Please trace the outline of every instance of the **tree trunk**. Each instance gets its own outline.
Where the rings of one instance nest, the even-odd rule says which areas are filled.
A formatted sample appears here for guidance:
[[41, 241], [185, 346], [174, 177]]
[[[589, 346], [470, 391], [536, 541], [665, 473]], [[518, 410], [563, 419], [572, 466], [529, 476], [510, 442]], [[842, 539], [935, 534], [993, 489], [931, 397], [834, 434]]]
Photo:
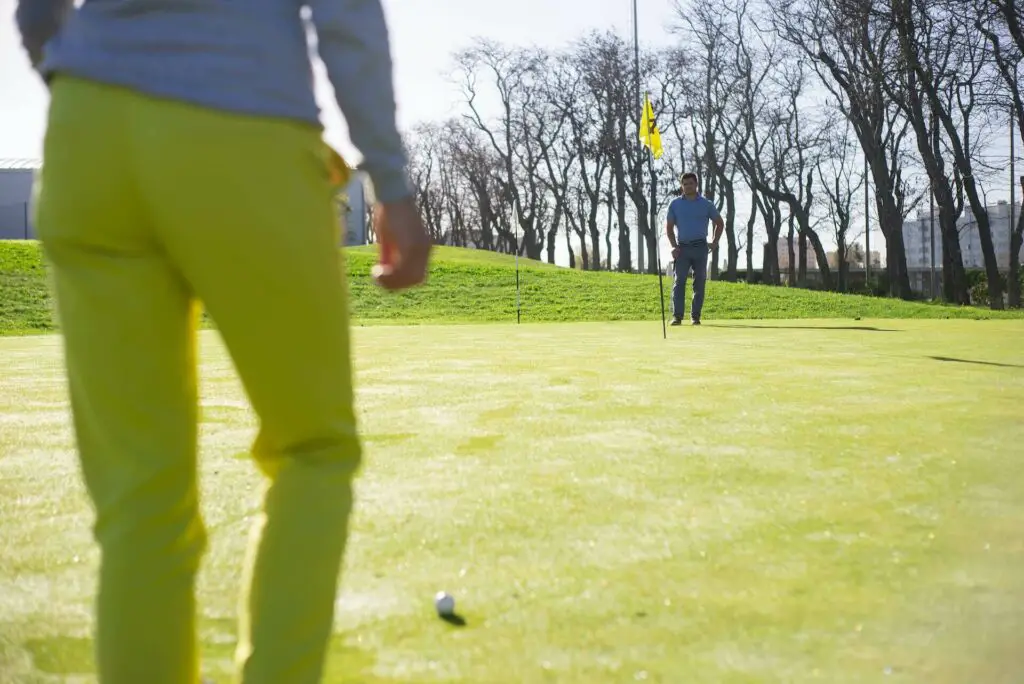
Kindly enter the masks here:
[[985, 265], [990, 308], [994, 310], [1002, 310], [1004, 306], [1000, 272], [992, 238], [990, 217], [984, 203], [978, 195], [973, 176], [967, 176], [963, 180], [976, 222], [981, 244]]
[[606, 271], [613, 271], [612, 254], [613, 215], [615, 212], [615, 179], [614, 174], [609, 174], [609, 180], [607, 200], [607, 230], [605, 234], [606, 258]]
[[843, 293], [847, 292], [848, 288], [848, 280], [847, 247], [845, 242], [845, 238], [842, 234], [837, 242], [837, 257], [838, 279], [838, 290]]
[[632, 270], [631, 238], [626, 219], [626, 184], [621, 159], [614, 163], [615, 180], [616, 184], [616, 202], [618, 229], [618, 244], [619, 250], [618, 269], [623, 272], [628, 272]]
[[739, 253], [736, 236], [735, 226], [737, 214], [734, 185], [732, 181], [723, 183], [726, 210], [725, 221], [725, 232], [727, 248], [727, 268], [725, 280], [729, 282], [736, 282], [737, 276]]
[[611, 206], [608, 207], [608, 221], [607, 230], [605, 234], [605, 241], [607, 265], [606, 267], [608, 271], [613, 271], [612, 260], [612, 239], [613, 223]]
[[589, 269], [597, 271], [601, 270], [600, 231], [598, 224], [599, 202], [594, 198], [590, 203], [589, 212], [587, 216], [587, 226], [591, 239], [591, 247], [589, 257]]
[[833, 290], [831, 274], [827, 261], [827, 254], [816, 232], [806, 227], [801, 233], [801, 235], [806, 235], [804, 242], [804, 253], [806, 262], [806, 243], [809, 239], [815, 255], [822, 281], [823, 287], [828, 290]]
[[757, 197], [756, 193], [751, 193], [752, 201], [751, 212], [747, 224], [746, 264], [747, 275], [746, 280], [747, 283], [754, 283], [755, 281], [753, 262], [754, 238], [754, 231], [757, 215]]
[[788, 257], [788, 286], [793, 287], [797, 285], [796, 261], [795, 244], [795, 218], [791, 210], [788, 220], [788, 237], [787, 241]]
[[939, 207], [939, 220], [943, 253], [943, 277], [944, 289], [947, 301], [963, 305], [970, 305], [969, 292], [959, 239], [959, 230], [957, 224], [957, 217], [954, 212], [952, 195], [946, 183], [942, 182], [936, 185], [936, 201]]
[[802, 229], [798, 235], [798, 255], [799, 263], [798, 282], [800, 287], [805, 288], [808, 286], [807, 275], [807, 235]]
[[[942, 288], [944, 301], [952, 303], [963, 304], [959, 299], [959, 293], [960, 291], [955, 282], [955, 272], [951, 252], [947, 247], [948, 241], [945, 231], [940, 230], [940, 241], [942, 245], [942, 252], [941, 256], [942, 260]], [[962, 261], [960, 265], [962, 272]]]
[[546, 256], [548, 264], [555, 264], [555, 256], [556, 238], [562, 217], [562, 210], [561, 206], [556, 206], [555, 214], [552, 225], [547, 234]]
[[778, 254], [778, 236], [777, 234], [775, 240], [769, 239], [766, 244], [763, 273], [764, 277], [764, 283], [777, 286], [781, 284]]
[[571, 221], [567, 221], [565, 227], [565, 232], [569, 261], [569, 269], [576, 269], [576, 260], [575, 253], [572, 246], [572, 236]]
[[763, 267], [763, 283], [777, 286], [781, 285], [781, 278], [779, 262], [778, 243], [782, 228], [782, 215], [777, 203], [772, 203], [766, 198], [758, 198], [765, 225], [767, 240], [767, 251]]
[[[890, 191], [876, 195], [876, 207], [886, 245], [887, 264], [886, 268], [889, 279], [889, 296], [907, 300], [913, 299], [913, 292], [910, 285], [905, 256], [905, 243], [902, 230], [903, 217], [894, 199], [894, 193], [889, 185]], [[865, 254], [866, 264], [870, 263], [871, 255]], [[882, 162], [882, 172], [885, 173], [886, 164]], [[873, 168], [872, 168], [873, 179], [878, 179]]]

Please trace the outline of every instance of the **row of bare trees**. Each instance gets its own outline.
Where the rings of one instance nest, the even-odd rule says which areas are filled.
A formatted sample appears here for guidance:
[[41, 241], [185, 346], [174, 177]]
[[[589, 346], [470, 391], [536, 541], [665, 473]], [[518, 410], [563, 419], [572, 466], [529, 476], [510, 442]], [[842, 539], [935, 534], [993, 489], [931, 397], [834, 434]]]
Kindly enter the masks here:
[[[704, 194], [717, 203], [727, 223], [721, 254], [714, 255], [712, 277], [754, 279], [755, 244], [764, 239], [763, 282], [780, 284], [779, 237], [789, 237], [789, 283], [806, 284], [809, 259], [813, 259], [825, 288], [847, 290], [851, 247], [867, 210], [884, 237], [889, 293], [904, 298], [912, 297], [902, 224], [930, 198], [937, 206], [942, 245], [943, 296], [950, 302], [969, 303], [969, 291], [958, 235], [958, 221], [969, 206], [982, 244], [991, 306], [1004, 305], [985, 193], [987, 184], [1005, 181], [986, 160], [985, 149], [1011, 118], [1024, 136], [1024, 103], [1018, 69], [1024, 49], [1024, 12], [1013, 0], [728, 0], [717, 3], [677, 0], [676, 46], [641, 52], [639, 68], [654, 103], [666, 154], [656, 163], [638, 146], [639, 101], [633, 85], [634, 54], [628, 43], [615, 33], [592, 33], [559, 50], [507, 46], [481, 39], [455, 55], [455, 75], [465, 96], [460, 117], [419, 125], [410, 138], [413, 175], [421, 207], [435, 240], [554, 261], [559, 239], [568, 249], [570, 266], [594, 269], [655, 271], [655, 248], [663, 228], [665, 206], [675, 193], [682, 170], [698, 171]], [[1011, 269], [1016, 273], [1024, 215], [1012, 230]], [[1008, 302], [1021, 306], [1017, 278], [1009, 278]], [[837, 245], [837, 258], [829, 260], [825, 244]]]

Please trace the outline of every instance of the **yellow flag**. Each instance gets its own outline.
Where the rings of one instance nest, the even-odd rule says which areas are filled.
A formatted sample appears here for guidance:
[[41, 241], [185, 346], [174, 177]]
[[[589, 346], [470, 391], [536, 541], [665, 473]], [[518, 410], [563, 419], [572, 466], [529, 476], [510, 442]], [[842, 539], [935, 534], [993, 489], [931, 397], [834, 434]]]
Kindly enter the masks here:
[[653, 108], [648, 95], [645, 93], [643, 114], [640, 123], [639, 138], [644, 145], [650, 149], [655, 159], [660, 158], [663, 153], [662, 143]]

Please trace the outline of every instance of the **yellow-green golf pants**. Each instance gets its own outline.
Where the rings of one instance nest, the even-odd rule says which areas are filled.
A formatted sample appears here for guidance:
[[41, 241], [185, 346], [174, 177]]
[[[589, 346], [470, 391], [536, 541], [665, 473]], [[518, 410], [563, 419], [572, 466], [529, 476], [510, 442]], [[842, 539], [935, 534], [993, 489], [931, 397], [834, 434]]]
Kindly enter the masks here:
[[353, 407], [346, 289], [337, 244], [339, 227], [330, 184], [329, 151], [314, 126], [222, 113], [65, 76], [54, 79], [36, 205], [36, 225], [51, 271], [64, 348], [75, 433], [86, 488], [95, 508], [95, 537], [101, 550], [96, 619], [97, 664], [100, 684], [195, 684], [199, 677], [194, 584], [206, 541], [197, 488], [197, 364], [195, 334], [197, 303], [201, 302], [217, 325], [261, 425], [252, 451], [268, 485], [243, 578], [238, 656], [239, 679], [247, 684], [301, 684], [319, 682], [333, 623], [335, 596], [352, 504], [351, 484], [361, 458]]

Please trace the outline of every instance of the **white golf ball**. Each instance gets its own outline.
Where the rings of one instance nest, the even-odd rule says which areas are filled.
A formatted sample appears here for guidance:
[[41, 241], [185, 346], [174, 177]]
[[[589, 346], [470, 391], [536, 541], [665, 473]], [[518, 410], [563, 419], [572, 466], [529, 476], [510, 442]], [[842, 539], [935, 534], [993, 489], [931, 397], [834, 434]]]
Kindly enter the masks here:
[[447, 593], [442, 591], [437, 593], [435, 597], [435, 606], [440, 616], [450, 616], [454, 613], [455, 605], [455, 601], [454, 597]]

